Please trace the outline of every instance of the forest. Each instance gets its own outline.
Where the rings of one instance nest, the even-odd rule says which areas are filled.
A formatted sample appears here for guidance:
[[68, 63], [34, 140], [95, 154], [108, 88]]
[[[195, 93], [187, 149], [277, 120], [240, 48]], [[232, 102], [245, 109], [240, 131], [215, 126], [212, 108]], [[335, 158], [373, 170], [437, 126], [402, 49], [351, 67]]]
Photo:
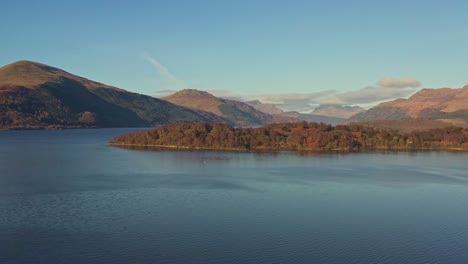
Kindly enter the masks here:
[[111, 145], [142, 147], [165, 147], [187, 149], [241, 150], [318, 150], [325, 151], [329, 150], [354, 151], [378, 149], [389, 150], [420, 150], [441, 149], [468, 150], [468, 130], [457, 127], [438, 128], [426, 131], [415, 131], [407, 133], [361, 125], [338, 125], [334, 126], [321, 123], [298, 122], [294, 123], [272, 124], [256, 128], [236, 128], [222, 123], [195, 123], [177, 124], [159, 127], [155, 129], [125, 134], [110, 140]]

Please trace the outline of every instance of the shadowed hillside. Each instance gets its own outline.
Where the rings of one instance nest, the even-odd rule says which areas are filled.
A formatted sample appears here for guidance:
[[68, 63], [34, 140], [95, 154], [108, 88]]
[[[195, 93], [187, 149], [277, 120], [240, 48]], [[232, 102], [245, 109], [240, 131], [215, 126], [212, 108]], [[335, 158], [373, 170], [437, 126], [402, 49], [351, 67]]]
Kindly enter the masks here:
[[134, 93], [83, 78], [53, 67], [39, 63], [27, 61], [20, 61], [0, 68], [0, 128], [6, 129], [29, 128], [98, 127], [141, 127], [184, 122], [227, 122], [227, 120], [210, 113], [196, 111], [175, 105], [160, 99]]

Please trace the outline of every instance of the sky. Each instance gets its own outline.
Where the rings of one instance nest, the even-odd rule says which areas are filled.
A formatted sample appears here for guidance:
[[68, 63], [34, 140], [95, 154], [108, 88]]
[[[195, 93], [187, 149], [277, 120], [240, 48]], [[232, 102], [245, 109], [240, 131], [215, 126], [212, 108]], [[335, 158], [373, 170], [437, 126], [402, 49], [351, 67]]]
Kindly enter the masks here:
[[370, 0], [364, 1], [301, 1], [207, 0], [179, 1], [175, 0], [111, 1], [88, 0], [68, 1], [2, 0], [0, 4], [0, 66], [20, 60], [36, 61], [60, 68], [77, 75], [135, 92], [155, 96], [162, 96], [181, 89], [192, 88], [208, 91], [220, 96], [245, 100], [258, 99], [264, 102], [277, 104], [285, 109], [306, 112], [323, 103], [337, 103], [370, 107], [382, 101], [409, 96], [421, 88], [460, 87], [468, 83], [467, 65], [468, 59], [468, 23], [466, 16], [468, 1], [395, 0], [389, 1]]

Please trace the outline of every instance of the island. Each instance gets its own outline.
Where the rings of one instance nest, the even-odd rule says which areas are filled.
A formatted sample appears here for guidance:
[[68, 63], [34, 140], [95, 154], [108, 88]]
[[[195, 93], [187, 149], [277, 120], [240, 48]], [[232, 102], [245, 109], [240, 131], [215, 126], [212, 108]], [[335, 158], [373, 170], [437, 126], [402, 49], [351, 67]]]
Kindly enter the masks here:
[[327, 124], [308, 122], [295, 122], [291, 123], [272, 124], [255, 128], [236, 128], [226, 124], [218, 123], [192, 123], [176, 124], [158, 127], [154, 129], [125, 134], [112, 139], [109, 144], [116, 146], [130, 147], [192, 149], [215, 150], [301, 150], [324, 151], [348, 151], [383, 150], [468, 150], [468, 129], [459, 127], [452, 127], [440, 128], [423, 131], [402, 132], [369, 126], [354, 124], [332, 126]]

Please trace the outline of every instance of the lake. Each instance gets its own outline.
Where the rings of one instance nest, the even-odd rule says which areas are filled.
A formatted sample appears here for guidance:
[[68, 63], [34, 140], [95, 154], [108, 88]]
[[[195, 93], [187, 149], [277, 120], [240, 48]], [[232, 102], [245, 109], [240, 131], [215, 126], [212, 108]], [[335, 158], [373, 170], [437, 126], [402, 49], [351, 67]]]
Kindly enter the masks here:
[[32, 131], [0, 131], [0, 263], [250, 263], [466, 263], [468, 259], [468, 153], [442, 152], [317, 153], [283, 152], [151, 151], [123, 149], [110, 146], [106, 143], [113, 137], [137, 129], [99, 129], [95, 130]]

